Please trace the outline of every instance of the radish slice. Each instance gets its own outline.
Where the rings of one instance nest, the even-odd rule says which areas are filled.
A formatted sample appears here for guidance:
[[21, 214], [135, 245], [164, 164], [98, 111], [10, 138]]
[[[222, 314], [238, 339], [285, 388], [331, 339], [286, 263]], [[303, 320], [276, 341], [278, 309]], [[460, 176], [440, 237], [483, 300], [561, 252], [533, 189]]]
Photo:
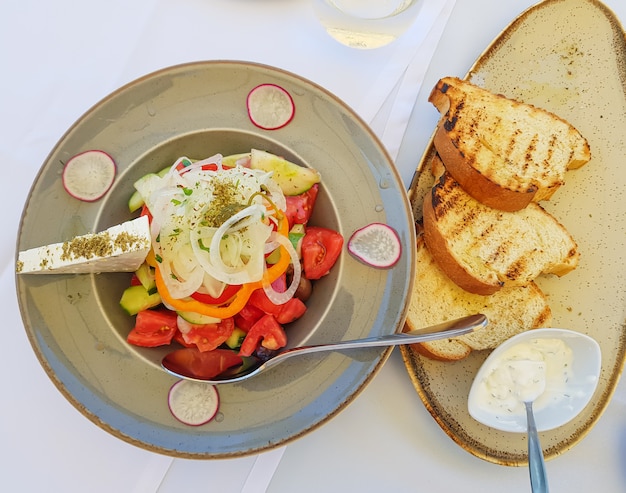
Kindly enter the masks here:
[[80, 200], [88, 202], [96, 201], [106, 194], [112, 185], [116, 174], [116, 164], [112, 157], [104, 151], [96, 150], [89, 150], [74, 156], [68, 160], [64, 167], [62, 175], [63, 185], [68, 194]]
[[247, 98], [247, 108], [249, 116], [253, 124], [260, 128], [268, 130], [273, 130], [281, 128], [288, 124], [293, 119], [295, 112], [295, 106], [292, 97], [286, 90], [279, 86], [274, 84], [261, 84], [250, 91]]
[[175, 418], [186, 425], [195, 426], [199, 426], [207, 423], [215, 417], [219, 407], [219, 395], [216, 387], [210, 384], [186, 380], [180, 380], [171, 387], [168, 394], [168, 403], [170, 411]]
[[372, 223], [354, 232], [350, 238], [347, 247], [349, 252], [359, 260], [371, 266], [379, 268], [389, 268], [395, 265], [400, 258], [402, 249], [399, 237], [396, 231], [388, 225], [381, 223]]

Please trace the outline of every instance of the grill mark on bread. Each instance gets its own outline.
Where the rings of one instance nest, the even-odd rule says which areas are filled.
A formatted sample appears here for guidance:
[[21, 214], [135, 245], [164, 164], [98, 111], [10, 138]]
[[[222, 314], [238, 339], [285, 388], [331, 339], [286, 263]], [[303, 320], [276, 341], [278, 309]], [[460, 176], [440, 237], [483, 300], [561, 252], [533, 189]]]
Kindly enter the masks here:
[[[555, 146], [556, 145], [558, 141], [558, 137], [556, 134], [552, 134], [549, 140], [549, 145], [547, 153], [546, 160], [548, 163], [551, 160], [554, 154]], [[571, 159], [571, 151], [570, 153], [570, 161]]]
[[588, 142], [571, 124], [549, 111], [490, 92], [466, 81], [452, 77], [446, 77], [441, 79], [432, 91], [429, 99], [441, 113], [440, 131], [435, 140], [435, 146], [446, 166], [459, 182], [472, 196], [492, 207], [507, 211], [519, 210], [532, 201], [548, 200], [564, 182], [564, 174], [566, 170], [580, 167], [591, 159]]
[[450, 131], [454, 129], [454, 125], [455, 126], [458, 119], [458, 118], [459, 117], [455, 116], [451, 118], [447, 118], [444, 123], [444, 128], [447, 130], [445, 131]]
[[465, 101], [461, 99], [455, 107], [453, 112], [448, 111], [446, 118], [443, 124], [446, 131], [451, 133], [454, 129], [461, 113], [465, 105]]
[[[488, 223], [479, 235], [481, 242], [489, 240], [489, 236], [493, 234], [495, 231], [495, 225], [492, 223]], [[478, 245], [478, 241], [476, 241], [475, 244]]]
[[551, 313], [546, 297], [535, 283], [505, 288], [492, 296], [484, 296], [472, 294], [455, 285], [439, 268], [434, 258], [426, 247], [423, 237], [418, 226], [417, 235], [417, 246], [415, 288], [411, 295], [406, 322], [406, 330], [413, 330], [438, 322], [443, 312], [450, 319], [473, 313], [484, 313], [489, 319], [488, 327], [467, 335], [452, 339], [445, 339], [411, 346], [413, 350], [430, 358], [446, 361], [457, 361], [466, 357], [474, 350], [483, 350], [493, 348], [514, 335], [533, 328], [551, 325]]
[[571, 149], [569, 155], [569, 160], [570, 162], [574, 161], [574, 158], [576, 153], [574, 149]]
[[551, 309], [546, 305], [543, 311], [540, 312], [535, 318], [533, 326], [536, 327], [543, 327], [548, 326], [552, 319]]
[[[500, 243], [496, 247], [486, 259], [486, 262], [490, 264], [495, 264], [502, 258], [506, 258], [507, 255], [510, 249], [508, 244]], [[492, 230], [496, 227], [492, 225]]]
[[[439, 230], [444, 242], [436, 246], [451, 252], [449, 257], [464, 270], [463, 279], [469, 274], [477, 283], [475, 287], [472, 280], [466, 285], [464, 280], [459, 280], [468, 291], [480, 294], [488, 294], [486, 286], [518, 285], [527, 283], [541, 273], [565, 274], [576, 266], [579, 256], [575, 242], [563, 227], [539, 205], [533, 204], [518, 212], [505, 212], [490, 208], [472, 198], [448, 172], [439, 177], [430, 194], [431, 215], [424, 215], [428, 243], [430, 231]], [[456, 274], [442, 265], [455, 280]], [[543, 234], [544, 227], [549, 229], [549, 237]], [[439, 249], [435, 255], [439, 258]]]
[[[522, 167], [522, 174], [525, 175], [530, 174], [532, 171], [529, 170], [529, 166], [533, 165], [533, 171], [538, 167], [534, 163], [534, 157], [537, 152], [538, 136], [537, 134], [533, 135], [533, 136], [526, 149], [525, 161]], [[545, 170], [542, 174], [543, 177], [547, 176]], [[522, 130], [517, 130], [516, 134], [520, 134]]]
[[567, 258], [570, 259], [576, 258], [579, 254], [576, 248], [572, 248], [568, 253]]
[[[431, 101], [443, 113], [435, 138], [435, 148], [443, 160], [434, 176], [436, 183], [425, 199], [422, 239], [418, 227], [418, 276], [407, 319], [408, 329], [429, 325], [423, 318], [429, 307], [436, 306], [435, 317], [439, 317], [443, 305], [447, 314], [457, 309], [489, 313], [490, 326], [484, 331], [456, 338], [415, 345], [414, 350], [431, 358], [449, 361], [465, 358], [471, 351], [493, 348], [516, 333], [532, 328], [550, 325], [552, 316], [546, 297], [532, 280], [540, 274], [563, 275], [576, 267], [579, 255], [575, 241], [562, 225], [539, 205], [528, 201], [547, 199], [565, 180], [554, 175], [553, 159], [562, 165], [566, 156], [577, 168], [590, 159], [588, 144], [574, 129], [564, 130], [557, 118], [551, 120], [540, 113], [537, 125], [533, 121], [540, 110], [497, 94], [496, 101], [477, 96], [451, 78], [441, 80], [431, 94]], [[465, 188], [473, 182], [481, 182], [477, 187], [479, 198]], [[498, 188], [510, 187], [518, 196], [501, 194]], [[473, 166], [470, 173], [459, 164], [459, 158]], [[506, 201], [515, 201], [514, 208], [500, 208]], [[498, 201], [482, 202], [490, 194], [497, 196]], [[426, 242], [432, 250], [432, 259], [426, 254]], [[486, 185], [494, 176], [498, 180]], [[506, 107], [510, 101], [513, 113]]]
[[461, 198], [456, 194], [451, 193], [452, 188], [445, 178], [445, 174], [440, 177], [437, 187], [436, 186], [431, 189], [433, 209], [438, 221], [448, 214], [455, 207], [456, 203]]
[[505, 273], [506, 278], [512, 281], [514, 281], [519, 278], [522, 274], [526, 272], [528, 264], [528, 259], [523, 257], [519, 258], [509, 266]]

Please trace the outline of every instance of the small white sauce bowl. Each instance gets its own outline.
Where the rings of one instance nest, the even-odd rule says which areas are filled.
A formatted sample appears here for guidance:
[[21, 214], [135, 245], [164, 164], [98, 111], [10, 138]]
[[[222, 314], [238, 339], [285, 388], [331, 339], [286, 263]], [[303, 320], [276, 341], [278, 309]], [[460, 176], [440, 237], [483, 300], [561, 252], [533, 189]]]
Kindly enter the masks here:
[[493, 428], [504, 431], [522, 433], [527, 432], [527, 418], [525, 413], [513, 414], [496, 412], [484, 402], [484, 390], [480, 390], [486, 377], [502, 354], [510, 348], [521, 343], [527, 343], [536, 339], [561, 339], [571, 348], [573, 355], [571, 375], [564, 387], [564, 396], [545, 406], [534, 410], [534, 414], [538, 431], [546, 431], [563, 425], [571, 420], [582, 411], [591, 399], [597, 386], [601, 368], [601, 352], [598, 343], [590, 337], [571, 330], [555, 328], [542, 328], [527, 331], [512, 337], [493, 350], [481, 367], [475, 377], [468, 398], [468, 409], [471, 416], [478, 421]]

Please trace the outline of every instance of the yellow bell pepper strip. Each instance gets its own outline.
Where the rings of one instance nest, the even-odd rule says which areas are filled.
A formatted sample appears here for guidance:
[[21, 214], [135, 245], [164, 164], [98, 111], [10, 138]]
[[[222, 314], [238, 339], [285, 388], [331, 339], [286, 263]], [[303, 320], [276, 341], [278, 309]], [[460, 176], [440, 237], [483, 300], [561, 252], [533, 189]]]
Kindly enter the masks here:
[[[160, 295], [163, 302], [177, 311], [187, 311], [222, 319], [231, 317], [241, 311], [248, 301], [253, 291], [273, 282], [281, 276], [287, 269], [291, 261], [290, 255], [284, 247], [280, 245], [280, 257], [277, 263], [268, 268], [260, 281], [244, 284], [242, 286], [228, 305], [218, 306], [206, 304], [193, 299], [178, 299], [171, 296], [165, 284], [157, 261], [155, 264], [155, 278], [157, 290]], [[289, 227], [286, 218], [283, 216], [279, 222], [278, 229], [278, 233], [286, 237], [288, 236]]]
[[149, 251], [145, 261], [148, 265], [154, 268], [158, 265], [154, 252], [155, 251], [151, 248]]

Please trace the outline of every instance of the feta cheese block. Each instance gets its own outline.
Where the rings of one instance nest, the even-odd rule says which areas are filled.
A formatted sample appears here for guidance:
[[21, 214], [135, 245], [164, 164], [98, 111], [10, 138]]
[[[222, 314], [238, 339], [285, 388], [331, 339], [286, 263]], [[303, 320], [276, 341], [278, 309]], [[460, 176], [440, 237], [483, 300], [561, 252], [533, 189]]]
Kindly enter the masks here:
[[101, 232], [82, 235], [65, 242], [47, 245], [19, 252], [16, 268], [16, 272], [20, 274], [52, 274], [118, 272], [133, 272], [143, 263], [151, 247], [151, 241], [149, 221], [147, 215], [113, 226]]

